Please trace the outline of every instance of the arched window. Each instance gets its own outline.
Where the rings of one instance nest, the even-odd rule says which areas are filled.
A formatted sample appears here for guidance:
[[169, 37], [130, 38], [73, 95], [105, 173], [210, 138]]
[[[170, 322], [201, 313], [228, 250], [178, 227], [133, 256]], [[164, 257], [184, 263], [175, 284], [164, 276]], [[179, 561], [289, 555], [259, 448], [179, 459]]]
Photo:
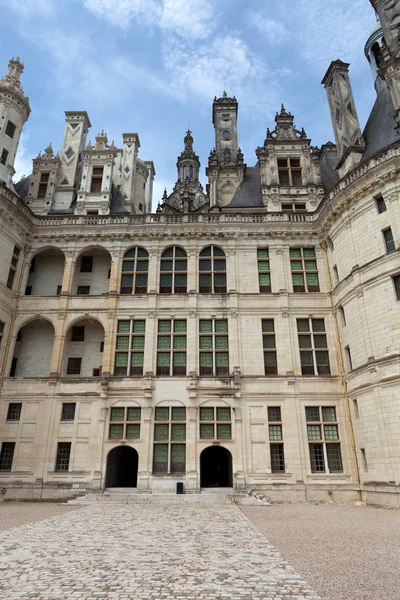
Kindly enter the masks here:
[[199, 265], [199, 289], [200, 293], [226, 293], [226, 262], [223, 250], [215, 246], [209, 246], [201, 251]]
[[189, 178], [192, 183], [193, 179], [193, 167], [191, 164], [190, 167], [189, 171], [190, 175]]
[[122, 271], [121, 288], [120, 293], [123, 294], [147, 294], [148, 270], [148, 252], [144, 249], [139, 247], [135, 247], [126, 252], [124, 256]]
[[160, 277], [160, 293], [170, 294], [172, 293], [181, 294], [187, 292], [187, 253], [181, 248], [175, 246], [165, 250], [162, 254], [161, 258]]

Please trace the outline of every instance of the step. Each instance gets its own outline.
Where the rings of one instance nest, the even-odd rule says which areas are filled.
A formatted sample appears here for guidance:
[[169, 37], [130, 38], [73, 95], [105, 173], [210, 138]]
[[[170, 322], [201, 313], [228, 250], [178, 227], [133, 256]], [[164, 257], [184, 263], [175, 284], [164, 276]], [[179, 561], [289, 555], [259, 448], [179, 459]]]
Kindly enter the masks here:
[[145, 493], [123, 488], [116, 492], [114, 488], [111, 490], [106, 490], [103, 492], [93, 492], [69, 501], [68, 505], [115, 504], [147, 504], [165, 505], [188, 504], [213, 505], [230, 504], [259, 506], [260, 505], [269, 505], [269, 502], [262, 498], [257, 498], [245, 492], [241, 493], [235, 493], [228, 488], [230, 493], [220, 491], [217, 493], [208, 490], [200, 493], [183, 494], [181, 495], [173, 494], [167, 494]]

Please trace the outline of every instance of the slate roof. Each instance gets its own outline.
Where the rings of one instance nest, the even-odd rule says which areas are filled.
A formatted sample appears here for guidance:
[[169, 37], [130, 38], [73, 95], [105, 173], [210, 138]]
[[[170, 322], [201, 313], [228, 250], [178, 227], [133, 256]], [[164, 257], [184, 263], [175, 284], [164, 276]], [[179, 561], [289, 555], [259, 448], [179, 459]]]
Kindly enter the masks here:
[[389, 89], [386, 84], [383, 83], [379, 86], [376, 100], [364, 130], [363, 135], [366, 146], [361, 162], [365, 162], [376, 153], [393, 144], [400, 141], [400, 136], [395, 129], [395, 111]]
[[247, 167], [244, 180], [240, 188], [236, 192], [231, 202], [225, 208], [239, 208], [246, 207], [259, 208], [263, 207], [261, 189], [261, 177], [259, 165], [258, 164], [254, 167]]

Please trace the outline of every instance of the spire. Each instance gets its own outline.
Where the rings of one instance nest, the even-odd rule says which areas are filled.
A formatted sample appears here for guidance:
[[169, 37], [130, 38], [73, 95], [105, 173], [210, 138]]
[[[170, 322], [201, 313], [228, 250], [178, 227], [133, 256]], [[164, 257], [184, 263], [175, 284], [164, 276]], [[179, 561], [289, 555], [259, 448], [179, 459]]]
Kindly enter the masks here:
[[190, 131], [189, 128], [184, 139], [185, 149], [185, 151], [192, 151], [193, 147], [193, 143], [194, 141]]

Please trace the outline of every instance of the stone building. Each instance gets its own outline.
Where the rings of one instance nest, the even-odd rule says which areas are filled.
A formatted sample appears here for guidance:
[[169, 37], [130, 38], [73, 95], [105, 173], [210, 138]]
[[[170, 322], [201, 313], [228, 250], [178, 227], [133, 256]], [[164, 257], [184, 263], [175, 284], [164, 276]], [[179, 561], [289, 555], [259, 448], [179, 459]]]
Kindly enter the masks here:
[[237, 134], [238, 101], [225, 93], [212, 104], [216, 146], [208, 158], [206, 189], [200, 185], [200, 162], [189, 130], [177, 166], [177, 184], [152, 213], [153, 162], [138, 158], [139, 134], [123, 133], [122, 144], [109, 143], [104, 130], [88, 142], [90, 120], [86, 112], [67, 112], [61, 152], [55, 155], [51, 146], [33, 160], [32, 175], [13, 184], [15, 154], [22, 129], [31, 110], [21, 86], [22, 62], [12, 59], [0, 85], [0, 485], [2, 499], [71, 497], [106, 488], [133, 487], [139, 492], [174, 492], [179, 481], [188, 493], [211, 487], [266, 490], [274, 499], [358, 500], [396, 506], [400, 505], [400, 133], [400, 1], [373, 0], [381, 25], [373, 32], [364, 48], [374, 76], [377, 98], [363, 133], [359, 124], [346, 62], [334, 60], [323, 77], [336, 140], [317, 149], [304, 130], [296, 128], [293, 115], [282, 106], [256, 153], [256, 166], [246, 166]]

